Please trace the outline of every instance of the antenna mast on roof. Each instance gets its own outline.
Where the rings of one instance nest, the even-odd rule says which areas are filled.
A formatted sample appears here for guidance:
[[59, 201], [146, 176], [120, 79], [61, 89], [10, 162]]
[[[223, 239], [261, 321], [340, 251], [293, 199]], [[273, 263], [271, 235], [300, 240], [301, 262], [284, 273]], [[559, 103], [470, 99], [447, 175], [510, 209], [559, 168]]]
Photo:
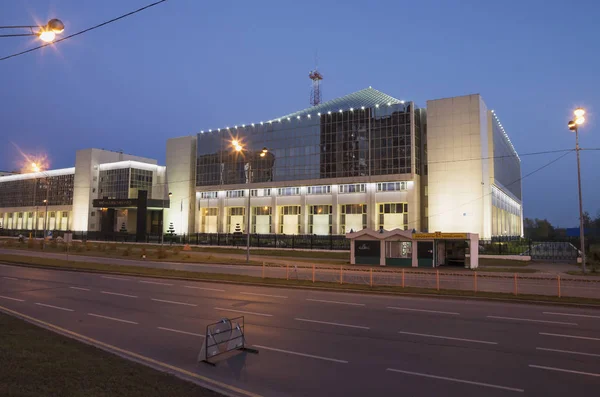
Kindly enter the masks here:
[[317, 56], [315, 54], [315, 69], [309, 73], [309, 77], [312, 81], [312, 85], [310, 97], [310, 102], [312, 106], [316, 106], [321, 103], [321, 99], [320, 82], [323, 78], [323, 76], [318, 70], [317, 60]]

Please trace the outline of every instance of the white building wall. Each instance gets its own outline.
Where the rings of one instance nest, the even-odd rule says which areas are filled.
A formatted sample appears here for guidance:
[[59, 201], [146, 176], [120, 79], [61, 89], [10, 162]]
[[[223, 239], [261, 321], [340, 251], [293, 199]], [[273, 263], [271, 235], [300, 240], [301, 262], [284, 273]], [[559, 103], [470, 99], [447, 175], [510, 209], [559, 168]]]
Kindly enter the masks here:
[[[195, 232], [196, 209], [198, 205], [196, 198], [195, 185], [196, 149], [196, 136], [187, 136], [167, 140], [166, 167], [167, 165], [167, 180], [169, 191], [172, 195], [170, 202], [170, 208], [165, 211], [165, 219], [163, 223], [163, 232], [166, 232], [169, 227], [170, 223], [173, 223], [176, 234], [187, 234]], [[220, 211], [221, 216], [227, 216], [224, 214]]]
[[487, 109], [479, 94], [427, 101], [428, 123], [427, 141], [428, 147], [428, 163], [429, 231], [466, 232], [477, 233], [483, 238], [491, 237], [490, 217], [484, 213], [492, 211], [488, 198], [490, 191], [489, 168], [484, 163], [483, 157], [488, 157], [487, 126]]

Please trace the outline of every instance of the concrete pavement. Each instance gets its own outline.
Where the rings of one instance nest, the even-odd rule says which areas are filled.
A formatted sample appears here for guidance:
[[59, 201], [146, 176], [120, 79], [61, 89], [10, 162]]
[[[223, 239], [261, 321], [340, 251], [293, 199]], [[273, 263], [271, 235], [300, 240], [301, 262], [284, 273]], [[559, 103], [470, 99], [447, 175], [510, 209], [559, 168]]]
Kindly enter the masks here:
[[[0, 269], [0, 305], [117, 347], [265, 396], [362, 396], [366, 395], [457, 396], [485, 395], [490, 396], [524, 395], [539, 396], [595, 396], [600, 388], [600, 372], [597, 365], [600, 354], [600, 310], [476, 301], [445, 300], [369, 295], [154, 279], [26, 268], [2, 265]], [[247, 341], [261, 352], [257, 355], [241, 353], [221, 362], [214, 368], [196, 363], [206, 325], [222, 318], [245, 315]]]

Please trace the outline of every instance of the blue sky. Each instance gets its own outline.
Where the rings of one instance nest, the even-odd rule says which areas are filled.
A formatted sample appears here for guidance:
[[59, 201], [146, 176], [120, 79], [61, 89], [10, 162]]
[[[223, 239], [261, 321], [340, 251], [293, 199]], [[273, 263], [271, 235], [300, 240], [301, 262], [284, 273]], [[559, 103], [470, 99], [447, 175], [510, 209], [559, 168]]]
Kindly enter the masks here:
[[[581, 131], [581, 146], [600, 149], [600, 129], [595, 116], [600, 105], [600, 55], [597, 50], [599, 1], [583, 0], [573, 5], [559, 0], [511, 0], [497, 2], [475, 0], [401, 1], [231, 1], [171, 0], [136, 15], [40, 51], [0, 62], [0, 170], [16, 169], [22, 159], [10, 141], [29, 153], [47, 153], [52, 168], [73, 166], [75, 150], [92, 147], [112, 149], [159, 159], [164, 164], [166, 138], [194, 134], [200, 130], [263, 120], [308, 107], [310, 83], [306, 75], [314, 65], [315, 50], [324, 79], [323, 94], [325, 101], [369, 86], [425, 107], [425, 100], [480, 92], [489, 107], [497, 112], [519, 154], [574, 147], [574, 135], [565, 127], [573, 108], [583, 106], [588, 110], [587, 122]], [[57, 17], [64, 21], [69, 34], [142, 6], [152, 0], [104, 1], [59, 0], [25, 0], [0, 2], [0, 25], [25, 24]], [[576, 226], [578, 218], [575, 153], [523, 180], [525, 216], [545, 218], [561, 226]], [[582, 152], [584, 208], [594, 215], [600, 208], [600, 185], [595, 171], [600, 168], [600, 151]], [[0, 57], [32, 47], [36, 42], [29, 38], [0, 39]], [[561, 154], [522, 157], [523, 176]]]

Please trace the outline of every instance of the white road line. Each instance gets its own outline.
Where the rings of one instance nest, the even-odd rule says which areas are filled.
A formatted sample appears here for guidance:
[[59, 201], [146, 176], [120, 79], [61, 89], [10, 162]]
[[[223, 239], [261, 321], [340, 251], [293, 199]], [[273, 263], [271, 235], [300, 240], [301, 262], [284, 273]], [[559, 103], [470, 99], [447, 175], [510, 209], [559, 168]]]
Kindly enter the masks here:
[[330, 325], [353, 328], [369, 330], [371, 328], [369, 327], [361, 326], [344, 324], [331, 322], [328, 322], [313, 320], [299, 318], [295, 318], [295, 320], [299, 321], [315, 323]]
[[51, 305], [40, 303], [34, 303], [37, 305], [45, 307], [52, 308], [65, 311], [73, 312], [75, 310], [66, 308]]
[[20, 279], [9, 277], [3, 276], [3, 278], [9, 280], [17, 281]]
[[171, 328], [157, 327], [157, 328], [161, 330], [173, 332], [183, 334], [200, 337], [205, 337], [205, 335], [189, 332], [172, 329]]
[[116, 280], [125, 281], [129, 281], [129, 279], [117, 277], [105, 276], [101, 276], [101, 278]]
[[221, 292], [225, 292], [225, 290], [221, 289], [208, 288], [192, 286], [183, 286], [186, 288], [195, 289], [211, 291]]
[[432, 310], [418, 309], [411, 308], [391, 307], [386, 307], [389, 309], [419, 312], [432, 313], [439, 314], [456, 315], [460, 315], [460, 313], [454, 312], [436, 311]]
[[459, 379], [447, 377], [433, 375], [415, 372], [407, 371], [400, 370], [391, 368], [387, 368], [386, 371], [401, 373], [409, 375], [420, 376], [430, 378], [443, 380], [474, 385], [492, 388], [523, 393], [525, 389], [521, 389], [509, 387], [490, 384]]
[[571, 370], [545, 366], [533, 365], [530, 364], [529, 367], [533, 368], [542, 369], [553, 371], [563, 372], [577, 374], [591, 376], [596, 377], [600, 377], [600, 374], [584, 372], [577, 371]]
[[496, 345], [499, 343], [495, 342], [467, 339], [452, 337], [442, 336], [427, 334], [416, 333], [400, 331], [397, 333], [408, 335], [427, 337], [441, 339], [445, 339], [459, 341], [467, 342], [485, 344]]
[[589, 315], [577, 314], [566, 313], [552, 312], [543, 312], [543, 314], [550, 315], [569, 316], [575, 317], [590, 318], [595, 318], [600, 319], [600, 316]]
[[111, 292], [105, 291], [101, 291], [101, 294], [103, 294], [119, 296], [133, 298], [138, 298], [138, 296], [124, 294]]
[[261, 349], [273, 351], [290, 354], [305, 357], [318, 359], [327, 361], [340, 363], [347, 364], [348, 362], [349, 361], [330, 358], [319, 356], [296, 352], [280, 349], [258, 345], [252, 345], [257, 348]]
[[555, 349], [547, 348], [536, 347], [536, 350], [563, 353], [580, 355], [587, 356], [596, 357], [600, 357], [600, 354], [596, 354], [581, 352], [570, 351], [564, 350]]
[[0, 296], [0, 298], [21, 302], [25, 302], [24, 300], [15, 298], [8, 297], [4, 296]]
[[152, 301], [154, 301], [166, 303], [181, 305], [190, 306], [196, 307], [198, 305], [187, 303], [174, 301], [157, 299], [151, 298]]
[[78, 290], [86, 291], [90, 291], [90, 289], [80, 287], [76, 287], [70, 286], [72, 287], [68, 287], [71, 289]]
[[272, 317], [274, 315], [269, 314], [259, 313], [255, 312], [245, 311], [238, 310], [225, 308], [216, 307], [213, 309], [217, 310], [234, 312], [239, 313], [255, 315], [268, 317]]
[[101, 315], [90, 313], [87, 314], [90, 316], [107, 319], [120, 322], [126, 323], [133, 324], [137, 325], [139, 323], [131, 321], [115, 318]]
[[579, 325], [577, 323], [561, 322], [552, 321], [540, 320], [531, 319], [517, 318], [508, 317], [496, 316], [487, 316], [487, 318], [499, 319], [508, 320], [512, 320], [530, 322], [547, 323], [552, 324], [571, 325], [575, 326]]
[[347, 305], [358, 306], [365, 306], [365, 304], [360, 303], [344, 302], [338, 301], [334, 301], [315, 299], [305, 299], [308, 301], [318, 302], [325, 303], [330, 303]]
[[567, 338], [579, 339], [586, 340], [600, 341], [600, 338], [587, 337], [581, 336], [569, 335], [563, 334], [545, 333], [541, 332], [539, 333], [540, 335], [551, 336]]
[[282, 298], [286, 299], [288, 298], [287, 296], [275, 295], [264, 294], [247, 292], [240, 292], [240, 294], [256, 296], [271, 297], [278, 298]]
[[156, 285], [173, 286], [173, 284], [167, 283], [156, 282], [148, 281], [139, 281], [139, 283], [152, 284]]

